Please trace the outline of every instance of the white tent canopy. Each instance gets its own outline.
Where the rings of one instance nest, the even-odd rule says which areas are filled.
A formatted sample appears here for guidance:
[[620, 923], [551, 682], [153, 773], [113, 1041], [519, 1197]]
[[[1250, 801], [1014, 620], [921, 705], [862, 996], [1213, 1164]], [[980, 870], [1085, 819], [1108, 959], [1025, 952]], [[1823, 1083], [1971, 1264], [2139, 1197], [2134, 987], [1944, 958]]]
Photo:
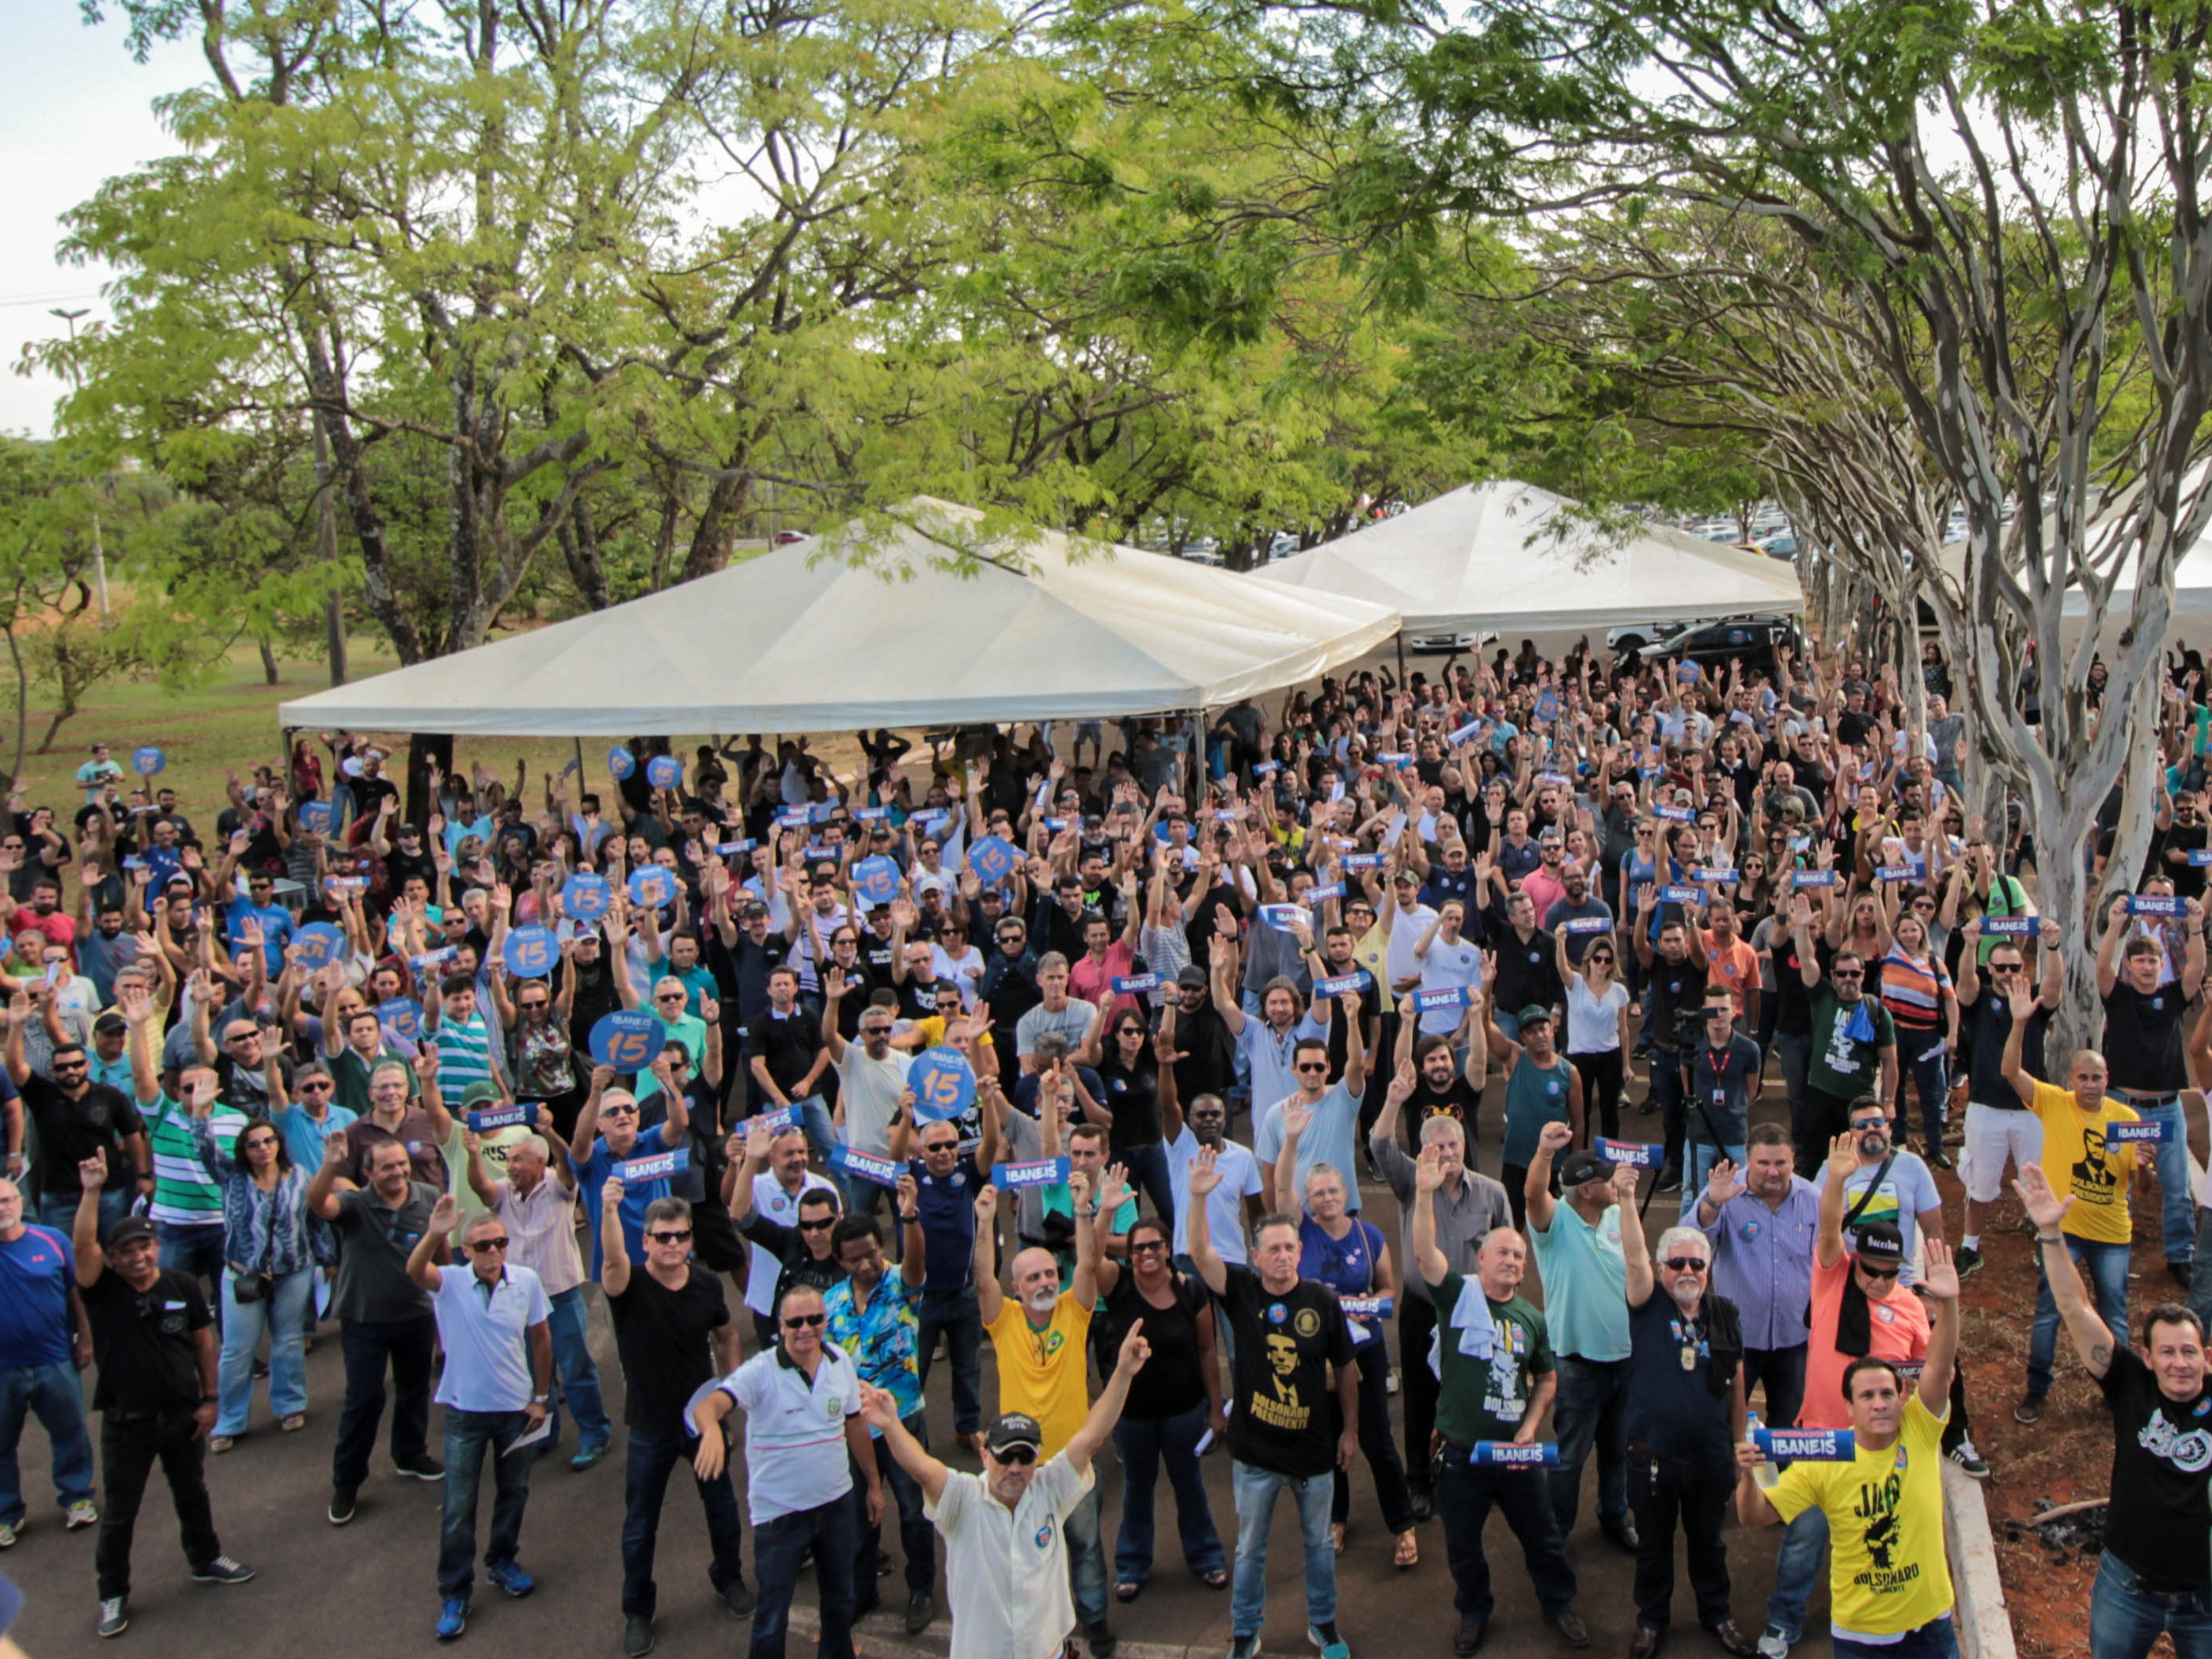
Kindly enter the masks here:
[[1507, 481], [1462, 487], [1405, 513], [1268, 566], [1256, 574], [1269, 582], [1311, 592], [1368, 599], [1400, 611], [1408, 633], [1492, 627], [1502, 632], [1571, 631], [1802, 610], [1802, 594], [1792, 566], [1656, 525], [1616, 543], [1592, 526], [1560, 515], [1563, 498], [1525, 484]]
[[1318, 676], [1386, 642], [1400, 626], [1396, 611], [1363, 599], [1257, 588], [1236, 575], [1142, 551], [1042, 532], [981, 544], [978, 573], [964, 578], [931, 563], [975, 538], [976, 510], [918, 496], [888, 534], [854, 524], [644, 599], [282, 704], [284, 724], [483, 736], [598, 736], [724, 732], [794, 732], [1127, 716], [1218, 706]]

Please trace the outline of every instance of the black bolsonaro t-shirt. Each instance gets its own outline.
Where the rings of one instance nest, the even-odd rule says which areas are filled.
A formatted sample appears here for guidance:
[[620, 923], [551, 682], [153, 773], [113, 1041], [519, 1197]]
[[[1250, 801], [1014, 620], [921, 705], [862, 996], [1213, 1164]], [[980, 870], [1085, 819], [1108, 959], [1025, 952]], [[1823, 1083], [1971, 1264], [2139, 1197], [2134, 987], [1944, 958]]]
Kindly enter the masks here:
[[2148, 1364], [2129, 1347], [2118, 1346], [2100, 1386], [2112, 1413], [2115, 1439], [2105, 1546], [2154, 1592], [2203, 1595], [2212, 1590], [2212, 1502], [2208, 1502], [2208, 1481], [2212, 1481], [2212, 1393], [2202, 1389], [2193, 1399], [2177, 1402], [2166, 1398]]
[[1302, 1278], [1284, 1295], [1267, 1291], [1256, 1273], [1239, 1264], [1229, 1263], [1224, 1301], [1235, 1337], [1234, 1395], [1228, 1431], [1233, 1458], [1273, 1473], [1301, 1478], [1328, 1474], [1334, 1467], [1334, 1439], [1328, 1403], [1328, 1366], [1353, 1364], [1355, 1347], [1335, 1294], [1317, 1281]]

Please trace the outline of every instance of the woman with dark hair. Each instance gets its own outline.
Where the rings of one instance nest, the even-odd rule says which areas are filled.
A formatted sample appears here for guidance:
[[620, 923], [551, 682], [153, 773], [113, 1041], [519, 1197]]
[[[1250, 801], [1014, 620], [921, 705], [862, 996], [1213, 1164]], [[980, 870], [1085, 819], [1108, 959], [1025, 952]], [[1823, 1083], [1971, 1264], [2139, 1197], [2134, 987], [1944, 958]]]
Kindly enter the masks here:
[[1132, 1382], [1130, 1396], [1113, 1432], [1124, 1476], [1121, 1528], [1115, 1547], [1115, 1595], [1125, 1604], [1139, 1595], [1153, 1566], [1154, 1498], [1158, 1467], [1164, 1461], [1176, 1505], [1178, 1530], [1187, 1567], [1212, 1590], [1229, 1584], [1225, 1550], [1210, 1512], [1200, 1462], [1200, 1442], [1226, 1431], [1211, 1297], [1198, 1279], [1171, 1267], [1172, 1235], [1167, 1224], [1150, 1216], [1133, 1223], [1127, 1236], [1127, 1268], [1103, 1254], [1110, 1219], [1129, 1194], [1127, 1171], [1119, 1164], [1108, 1169], [1100, 1192], [1097, 1222], [1102, 1249], [1097, 1268], [1100, 1353], [1115, 1352], [1132, 1326], [1141, 1319], [1152, 1357]]
[[211, 1094], [206, 1101], [187, 1102], [191, 1130], [202, 1162], [222, 1190], [224, 1267], [221, 1284], [222, 1343], [218, 1370], [219, 1405], [208, 1449], [226, 1453], [246, 1430], [250, 1413], [253, 1358], [265, 1328], [270, 1334], [269, 1402], [281, 1428], [289, 1433], [304, 1426], [307, 1400], [304, 1344], [314, 1277], [305, 1197], [310, 1177], [292, 1164], [281, 1133], [265, 1119], [254, 1119], [238, 1133], [231, 1152], [225, 1152], [210, 1121]]

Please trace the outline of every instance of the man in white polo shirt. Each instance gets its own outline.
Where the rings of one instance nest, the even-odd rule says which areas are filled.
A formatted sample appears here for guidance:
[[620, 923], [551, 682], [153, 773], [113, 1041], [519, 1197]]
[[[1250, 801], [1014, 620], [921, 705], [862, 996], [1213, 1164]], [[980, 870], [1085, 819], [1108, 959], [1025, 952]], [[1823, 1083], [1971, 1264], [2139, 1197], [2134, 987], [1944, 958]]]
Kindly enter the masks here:
[[1115, 1370], [1080, 1426], [1055, 1456], [1039, 1463], [1042, 1430], [1035, 1419], [1019, 1413], [1001, 1416], [985, 1433], [981, 1475], [954, 1472], [928, 1453], [902, 1425], [896, 1401], [884, 1390], [863, 1389], [864, 1411], [900, 1465], [922, 1489], [927, 1512], [945, 1540], [951, 1623], [948, 1659], [1052, 1659], [1076, 1624], [1065, 1546], [1065, 1521], [1094, 1486], [1093, 1459], [1121, 1414], [1131, 1380], [1151, 1353], [1139, 1319], [1123, 1338]]
[[549, 1300], [537, 1273], [506, 1260], [510, 1242], [507, 1223], [497, 1214], [479, 1214], [461, 1235], [467, 1266], [441, 1265], [436, 1259], [461, 1220], [458, 1200], [450, 1192], [440, 1197], [407, 1261], [408, 1277], [430, 1295], [446, 1362], [435, 1398], [445, 1407], [444, 1513], [438, 1570], [441, 1613], [434, 1633], [441, 1642], [457, 1639], [465, 1628], [472, 1585], [477, 1504], [486, 1449], [492, 1450], [495, 1498], [485, 1565], [485, 1577], [513, 1598], [529, 1595], [535, 1581], [515, 1560], [528, 1492], [531, 1456], [510, 1455], [520, 1441], [545, 1421], [553, 1368]]
[[717, 1480], [726, 1463], [726, 1440], [720, 1426], [733, 1404], [744, 1407], [747, 1493], [758, 1583], [749, 1659], [784, 1659], [788, 1612], [800, 1559], [811, 1548], [818, 1590], [820, 1627], [818, 1659], [854, 1659], [851, 1630], [856, 1598], [853, 1573], [859, 1534], [850, 1472], [857, 1467], [866, 1482], [866, 1514], [869, 1525], [880, 1525], [885, 1498], [868, 1429], [860, 1413], [860, 1384], [851, 1360], [824, 1336], [826, 1315], [819, 1290], [796, 1285], [786, 1291], [777, 1308], [778, 1346], [747, 1361], [692, 1408], [692, 1422], [701, 1437], [694, 1467], [701, 1480]]

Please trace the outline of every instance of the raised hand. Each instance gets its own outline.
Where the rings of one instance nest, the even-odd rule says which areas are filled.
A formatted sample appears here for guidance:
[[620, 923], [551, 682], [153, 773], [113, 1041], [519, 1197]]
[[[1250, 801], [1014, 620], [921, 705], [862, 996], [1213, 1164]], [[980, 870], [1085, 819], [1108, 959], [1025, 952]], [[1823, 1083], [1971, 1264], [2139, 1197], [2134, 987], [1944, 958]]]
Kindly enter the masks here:
[[1859, 1169], [1861, 1163], [1856, 1138], [1848, 1132], [1832, 1139], [1828, 1162], [1831, 1168], [1846, 1180]]
[[459, 1224], [460, 1215], [459, 1202], [452, 1193], [440, 1195], [428, 1219], [427, 1229], [430, 1232], [441, 1234], [452, 1232]]
[[1952, 1248], [1940, 1239], [1927, 1237], [1923, 1242], [1923, 1267], [1917, 1286], [1922, 1292], [1937, 1300], [1954, 1301], [1960, 1296], [1960, 1283]]
[[1431, 1194], [1442, 1188], [1446, 1178], [1443, 1151], [1441, 1146], [1433, 1144], [1424, 1147], [1416, 1161], [1414, 1175], [1417, 1192]]
[[994, 1223], [998, 1206], [999, 1193], [997, 1188], [987, 1183], [980, 1188], [974, 1201], [974, 1210], [979, 1224], [988, 1228]]
[[1741, 1189], [1736, 1179], [1736, 1171], [1733, 1161], [1724, 1157], [1716, 1161], [1708, 1177], [1706, 1198], [1717, 1209], [1726, 1203]]
[[1205, 1199], [1221, 1184], [1222, 1176], [1217, 1166], [1216, 1150], [1210, 1147], [1202, 1147], [1191, 1164], [1187, 1182], [1188, 1190], [1194, 1199]]
[[2075, 1200], [2071, 1194], [2062, 1197], [2053, 1192], [2044, 1170], [2035, 1163], [2022, 1164], [2013, 1184], [2027, 1213], [2039, 1234], [2050, 1235], [2060, 1231], [2064, 1214]]

